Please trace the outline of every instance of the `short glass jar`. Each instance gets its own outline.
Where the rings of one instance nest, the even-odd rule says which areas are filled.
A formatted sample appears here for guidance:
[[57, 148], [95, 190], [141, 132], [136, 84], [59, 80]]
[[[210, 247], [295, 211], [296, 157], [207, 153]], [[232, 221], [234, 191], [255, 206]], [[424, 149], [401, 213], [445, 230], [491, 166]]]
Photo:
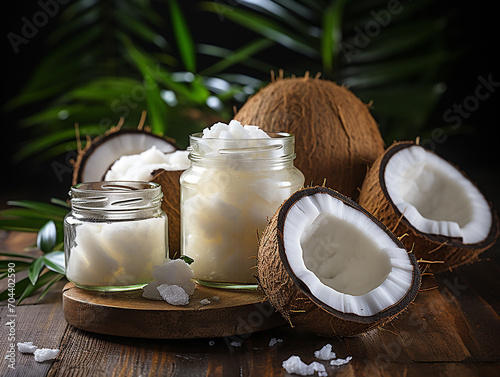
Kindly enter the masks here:
[[160, 185], [150, 182], [107, 181], [83, 183], [72, 186], [70, 192], [71, 212], [64, 218], [64, 243], [66, 267], [66, 277], [77, 286], [86, 289], [106, 291], [120, 291], [138, 289], [153, 280], [152, 272], [154, 266], [162, 265], [168, 253], [167, 217], [161, 208], [162, 194]]
[[256, 289], [255, 269], [259, 237], [266, 225], [268, 220], [291, 194], [302, 187], [304, 183], [304, 175], [292, 164], [295, 158], [294, 145], [294, 136], [286, 133], [267, 133], [271, 138], [247, 139], [229, 139], [203, 138], [202, 134], [190, 135], [190, 154], [191, 166], [181, 176], [181, 253], [194, 259], [192, 266], [195, 278], [202, 284], [221, 288]]

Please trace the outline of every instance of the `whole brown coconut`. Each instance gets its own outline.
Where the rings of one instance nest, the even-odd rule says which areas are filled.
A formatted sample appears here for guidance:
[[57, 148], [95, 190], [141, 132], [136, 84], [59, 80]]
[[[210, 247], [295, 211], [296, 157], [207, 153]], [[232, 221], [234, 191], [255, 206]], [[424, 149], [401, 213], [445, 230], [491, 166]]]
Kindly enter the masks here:
[[233, 118], [244, 124], [256, 125], [267, 131], [293, 133], [296, 137], [296, 157], [295, 164], [304, 174], [306, 184], [322, 184], [326, 178], [326, 184], [345, 195], [356, 198], [368, 168], [384, 150], [384, 144], [378, 126], [369, 111], [368, 106], [359, 100], [348, 88], [329, 81], [307, 76], [300, 78], [280, 78], [272, 82], [249, 99]]
[[[359, 204], [372, 214], [389, 228], [400, 238], [407, 249], [412, 250], [417, 258], [428, 263], [428, 270], [437, 273], [476, 261], [479, 255], [495, 243], [499, 234], [499, 224], [497, 215], [476, 186], [458, 167], [443, 159], [436, 154], [411, 141], [395, 143], [381, 156], [376, 161], [368, 173], [361, 189], [359, 200]], [[458, 181], [464, 181], [469, 190], [475, 191], [472, 201], [483, 203], [482, 214], [474, 216], [483, 220], [487, 217], [491, 218], [491, 223], [484, 230], [484, 239], [468, 243], [460, 237], [455, 237], [435, 232], [425, 232], [415, 226], [415, 221], [410, 216], [409, 210], [401, 212], [389, 193], [390, 183], [386, 178], [387, 165], [395, 155], [397, 163], [402, 160], [401, 153], [408, 149], [414, 150], [414, 155], [428, 155], [438, 162], [444, 171], [450, 171], [454, 174], [447, 184], [436, 184], [438, 176], [435, 172], [436, 167], [431, 165], [425, 168], [430, 171], [431, 178], [427, 180], [421, 175], [408, 184], [419, 184], [421, 188], [419, 192], [420, 197], [414, 200], [414, 205], [427, 218], [429, 209], [444, 208], [454, 216], [469, 205], [467, 199], [457, 195]], [[446, 216], [434, 213], [438, 220], [448, 220]], [[464, 229], [473, 219], [469, 219], [461, 225]], [[401, 174], [406, 169], [409, 165], [401, 164]], [[450, 200], [446, 205], [442, 204], [446, 199]], [[402, 199], [397, 199], [399, 204]], [[417, 169], [420, 173], [423, 169]]]

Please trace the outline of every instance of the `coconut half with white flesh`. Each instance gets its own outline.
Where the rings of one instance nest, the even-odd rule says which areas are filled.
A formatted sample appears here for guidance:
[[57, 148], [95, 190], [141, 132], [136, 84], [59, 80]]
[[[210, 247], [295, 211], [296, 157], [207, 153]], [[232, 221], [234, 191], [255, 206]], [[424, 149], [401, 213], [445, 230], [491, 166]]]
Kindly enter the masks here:
[[162, 209], [167, 214], [168, 222], [168, 239], [170, 258], [180, 254], [180, 187], [179, 178], [182, 173], [189, 166], [188, 151], [177, 150], [172, 141], [141, 129], [133, 130], [123, 130], [118, 126], [111, 129], [103, 135], [92, 140], [89, 139], [86, 146], [78, 151], [78, 156], [74, 164], [73, 179], [73, 184], [89, 181], [100, 181], [104, 180], [151, 181], [161, 185], [163, 194]]
[[73, 184], [81, 182], [99, 181], [104, 180], [104, 177], [113, 164], [123, 156], [140, 154], [154, 146], [160, 151], [164, 153], [173, 152], [177, 150], [176, 146], [171, 141], [159, 136], [143, 130], [124, 130], [117, 128], [111, 130], [101, 137], [88, 141], [84, 149], [80, 150], [74, 164], [73, 175]]
[[356, 203], [336, 191], [323, 187], [313, 187], [300, 190], [287, 199], [271, 219], [261, 238], [258, 257], [258, 275], [259, 283], [272, 305], [293, 325], [301, 326], [323, 336], [350, 336], [367, 331], [386, 323], [406, 309], [416, 296], [420, 285], [420, 270], [413, 254], [407, 252], [401, 242], [381, 223]]
[[416, 257], [429, 262], [430, 271], [439, 272], [472, 262], [477, 259], [478, 255], [493, 245], [498, 237], [498, 219], [490, 204], [474, 183], [457, 167], [436, 154], [413, 142], [401, 142], [393, 144], [374, 164], [363, 183], [359, 199], [359, 203], [392, 230], [398, 236], [402, 237], [402, 241], [408, 249], [413, 248]]

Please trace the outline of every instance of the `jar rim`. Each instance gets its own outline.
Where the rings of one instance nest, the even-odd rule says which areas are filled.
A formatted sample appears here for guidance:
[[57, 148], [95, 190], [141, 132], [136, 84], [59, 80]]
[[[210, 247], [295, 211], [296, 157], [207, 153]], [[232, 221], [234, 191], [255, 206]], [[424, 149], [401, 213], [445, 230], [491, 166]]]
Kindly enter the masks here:
[[139, 191], [156, 190], [160, 189], [162, 187], [157, 183], [153, 182], [141, 181], [94, 181], [92, 182], [84, 182], [76, 184], [71, 187], [71, 192], [76, 193], [92, 193], [96, 192], [105, 193], [122, 193], [133, 192], [135, 193]]
[[203, 137], [203, 133], [199, 132], [189, 135], [189, 138], [195, 140], [204, 140], [225, 141], [244, 141], [248, 140], [257, 141], [262, 141], [276, 139], [293, 139], [295, 138], [294, 134], [289, 133], [285, 132], [270, 132], [263, 130], [270, 138], [236, 138], [232, 139], [226, 138]]
[[85, 182], [74, 185], [69, 192], [71, 207], [73, 211], [82, 211], [91, 212], [96, 211], [106, 213], [130, 213], [140, 211], [147, 211], [160, 208], [163, 196], [162, 190], [160, 185], [154, 182], [138, 181], [97, 181], [95, 182]]

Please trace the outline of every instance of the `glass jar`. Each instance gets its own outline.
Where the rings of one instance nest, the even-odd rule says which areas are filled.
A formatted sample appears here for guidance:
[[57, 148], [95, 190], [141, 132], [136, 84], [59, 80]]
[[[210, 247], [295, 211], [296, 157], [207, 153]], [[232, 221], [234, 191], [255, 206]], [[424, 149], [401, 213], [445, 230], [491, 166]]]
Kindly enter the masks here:
[[153, 280], [152, 271], [154, 266], [163, 265], [168, 254], [167, 229], [167, 218], [161, 208], [162, 194], [160, 185], [150, 182], [107, 181], [99, 182], [81, 183], [71, 187], [70, 193], [71, 211], [64, 219], [64, 243], [66, 267], [66, 277], [77, 286], [86, 289], [108, 291], [118, 291], [138, 289]]
[[242, 289], [256, 289], [255, 269], [259, 236], [267, 224], [267, 220], [274, 214], [283, 201], [304, 185], [304, 175], [292, 164], [295, 158], [294, 145], [294, 136], [286, 133], [267, 133], [271, 138], [253, 139], [229, 139], [203, 138], [201, 134], [190, 135], [189, 158], [192, 164], [181, 176], [181, 253], [194, 259], [192, 266], [195, 278], [202, 284], [215, 287]]

